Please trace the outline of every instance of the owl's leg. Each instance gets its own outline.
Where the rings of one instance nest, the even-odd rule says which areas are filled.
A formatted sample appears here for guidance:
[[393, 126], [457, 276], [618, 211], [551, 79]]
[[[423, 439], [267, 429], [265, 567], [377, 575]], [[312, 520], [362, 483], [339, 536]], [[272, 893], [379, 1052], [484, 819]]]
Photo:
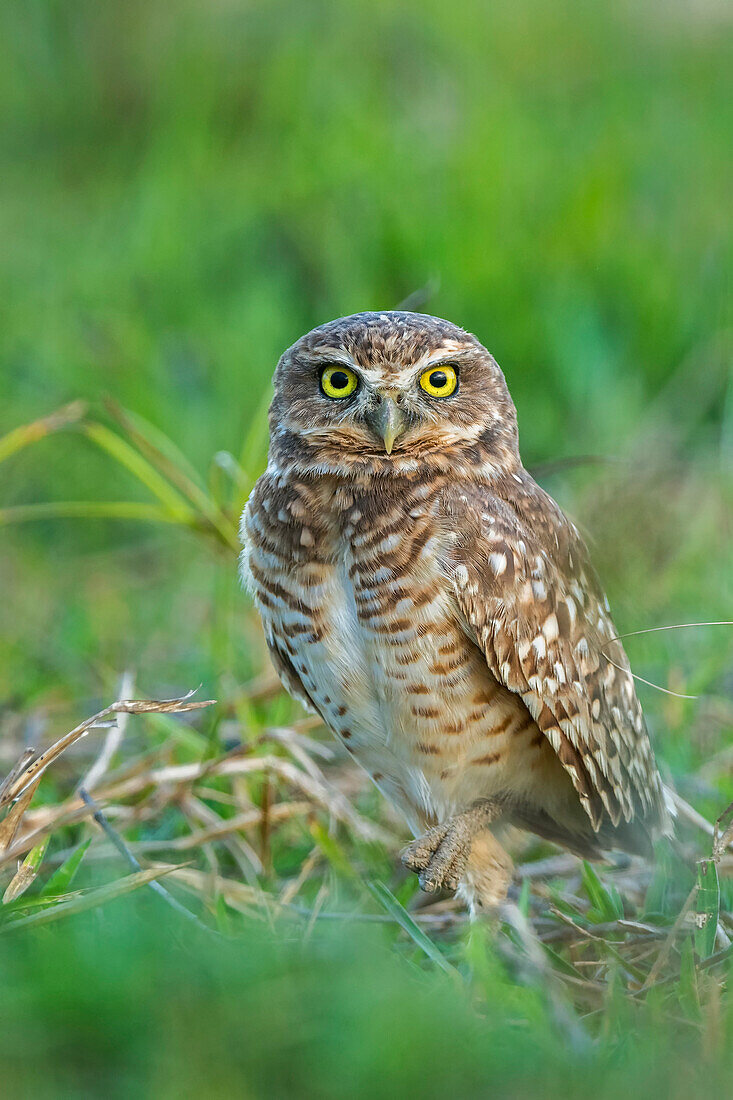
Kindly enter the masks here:
[[496, 912], [498, 908], [506, 899], [513, 872], [513, 864], [511, 858], [494, 834], [490, 830], [486, 829], [474, 837], [466, 869], [462, 878], [458, 893], [466, 903], [473, 919], [485, 912]]
[[455, 892], [467, 867], [474, 837], [500, 816], [501, 808], [495, 801], [479, 801], [467, 811], [450, 818], [429, 830], [425, 835], [412, 842], [401, 854], [403, 865], [418, 874], [421, 889], [432, 894], [442, 888]]

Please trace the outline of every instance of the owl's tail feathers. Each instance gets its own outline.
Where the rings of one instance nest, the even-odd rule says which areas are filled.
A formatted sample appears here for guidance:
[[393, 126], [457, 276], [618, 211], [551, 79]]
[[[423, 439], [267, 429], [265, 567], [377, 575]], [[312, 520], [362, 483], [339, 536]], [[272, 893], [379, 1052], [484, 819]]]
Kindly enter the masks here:
[[[620, 850], [649, 859], [654, 859], [655, 842], [664, 839], [674, 840], [674, 821], [678, 814], [679, 798], [666, 785], [663, 789], [664, 803], [663, 811], [651, 820], [623, 822], [614, 827], [610, 823], [595, 833], [588, 824], [587, 832], [582, 833], [557, 823], [544, 814], [529, 815], [526, 810], [522, 819], [515, 822], [539, 835], [562, 845], [581, 858], [593, 860], [604, 860], [608, 851]], [[473, 836], [468, 861], [457, 892], [468, 908], [472, 918], [487, 910], [496, 910], [506, 899], [513, 873], [513, 864], [510, 856], [492, 831], [485, 829]]]
[[674, 837], [674, 821], [676, 814], [675, 795], [671, 789], [663, 784], [657, 787], [650, 805], [640, 805], [637, 801], [635, 814], [630, 821], [620, 820], [615, 825], [607, 819], [603, 819], [595, 832], [595, 841], [605, 852], [617, 850], [640, 856], [648, 860], [654, 860], [655, 847], [659, 841]]

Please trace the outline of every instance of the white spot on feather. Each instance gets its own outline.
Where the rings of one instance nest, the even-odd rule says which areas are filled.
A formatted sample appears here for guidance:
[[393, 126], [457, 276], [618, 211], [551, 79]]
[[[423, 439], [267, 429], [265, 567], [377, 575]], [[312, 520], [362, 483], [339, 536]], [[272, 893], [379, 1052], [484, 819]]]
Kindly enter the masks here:
[[534, 598], [531, 584], [529, 582], [525, 582], [521, 587], [519, 595], [520, 602], [527, 604], [531, 604]]
[[507, 565], [507, 560], [505, 554], [497, 552], [494, 552], [489, 555], [489, 564], [492, 570], [497, 576], [501, 576], [506, 571]]
[[399, 546], [401, 539], [399, 532], [395, 532], [382, 539], [376, 548], [378, 553], [389, 553], [395, 550]]
[[549, 642], [553, 641], [559, 636], [559, 628], [557, 619], [555, 614], [553, 612], [546, 620], [542, 628], [542, 632], [545, 638]]
[[467, 568], [463, 565], [458, 565], [455, 569], [454, 573], [457, 584], [462, 588], [465, 588], [469, 580], [469, 576]]

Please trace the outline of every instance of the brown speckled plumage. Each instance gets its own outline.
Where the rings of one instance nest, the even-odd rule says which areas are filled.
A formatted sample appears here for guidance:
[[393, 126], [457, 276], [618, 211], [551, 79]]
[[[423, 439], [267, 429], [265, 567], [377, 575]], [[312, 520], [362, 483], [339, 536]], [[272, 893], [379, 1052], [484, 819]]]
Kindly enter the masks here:
[[[582, 540], [575, 527], [521, 466], [515, 410], [500, 368], [476, 338], [446, 321], [410, 313], [359, 314], [316, 328], [285, 353], [275, 375], [269, 466], [252, 493], [243, 517], [243, 572], [259, 608], [272, 657], [287, 689], [318, 713], [406, 818], [415, 835], [432, 827], [432, 840], [416, 842], [406, 858], [427, 889], [462, 884], [495, 901], [503, 887], [486, 886], [489, 865], [505, 883], [508, 864], [492, 835], [502, 823], [519, 825], [593, 858], [612, 846], [642, 853], [667, 825], [662, 789], [628, 664]], [[321, 370], [336, 363], [356, 372], [359, 387], [348, 399], [332, 401], [319, 388]], [[449, 363], [459, 372], [459, 389], [446, 399], [433, 399], [417, 385], [421, 372]], [[399, 408], [400, 432], [389, 455], [373, 429], [383, 404]], [[425, 867], [442, 847], [444, 860]]]

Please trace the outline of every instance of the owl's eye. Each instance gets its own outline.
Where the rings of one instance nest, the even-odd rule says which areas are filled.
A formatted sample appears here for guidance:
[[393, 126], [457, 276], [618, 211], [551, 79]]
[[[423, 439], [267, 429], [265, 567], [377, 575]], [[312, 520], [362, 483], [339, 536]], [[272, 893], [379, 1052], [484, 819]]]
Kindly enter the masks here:
[[432, 397], [443, 398], [452, 395], [458, 387], [458, 372], [454, 367], [446, 364], [426, 371], [420, 376], [420, 387]]
[[341, 399], [350, 396], [358, 387], [358, 378], [355, 372], [348, 367], [339, 365], [327, 367], [321, 372], [320, 381], [322, 392], [331, 399]]

